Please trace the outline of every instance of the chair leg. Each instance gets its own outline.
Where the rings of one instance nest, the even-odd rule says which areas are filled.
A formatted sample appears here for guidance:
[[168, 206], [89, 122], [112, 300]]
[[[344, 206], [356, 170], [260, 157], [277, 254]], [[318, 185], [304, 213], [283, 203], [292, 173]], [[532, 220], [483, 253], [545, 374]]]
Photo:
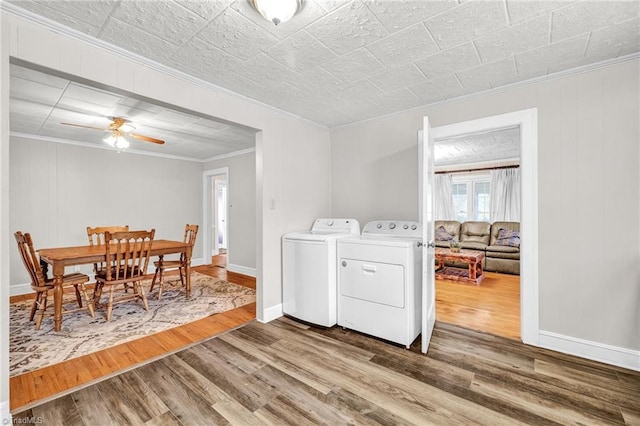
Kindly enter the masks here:
[[157, 279], [159, 273], [160, 267], [157, 267], [154, 274], [151, 284], [150, 289], [150, 293], [152, 292], [154, 287], [156, 283], [156, 279]]
[[103, 287], [103, 283], [101, 282], [96, 282], [94, 289], [93, 299], [94, 309], [96, 309], [99, 307], [99, 303], [102, 293]]
[[180, 266], [179, 269], [180, 280], [183, 287], [185, 287], [185, 271], [183, 266]]
[[36, 292], [36, 295], [31, 306], [30, 319], [28, 320], [33, 321], [36, 312], [38, 307], [39, 303], [40, 296], [42, 292]]
[[114, 287], [112, 284], [110, 287], [110, 294], [107, 309], [107, 321], [109, 321], [111, 320], [113, 304], [114, 294]]
[[[134, 284], [134, 288], [136, 288], [139, 295], [142, 300], [143, 304], [145, 310], [148, 310], [148, 303], [146, 295], [140, 281], [136, 281]], [[160, 291], [161, 289], [163, 287], [160, 287]]]
[[36, 323], [35, 330], [39, 330], [46, 310], [47, 301], [47, 297], [48, 295], [46, 291], [40, 293], [38, 307], [38, 315], [36, 319]]
[[79, 286], [78, 284], [74, 285], [74, 286], [76, 297], [76, 298], [78, 305], [79, 308], [82, 308], [82, 299], [80, 291]]
[[80, 284], [80, 285], [83, 296], [87, 305], [87, 308], [92, 318], [95, 316], [94, 313], [94, 305], [92, 300], [90, 299], [84, 283]]
[[159, 273], [158, 292], [158, 300], [162, 299], [161, 298], [162, 293], [164, 284], [164, 278], [165, 268], [161, 267], [159, 269]]

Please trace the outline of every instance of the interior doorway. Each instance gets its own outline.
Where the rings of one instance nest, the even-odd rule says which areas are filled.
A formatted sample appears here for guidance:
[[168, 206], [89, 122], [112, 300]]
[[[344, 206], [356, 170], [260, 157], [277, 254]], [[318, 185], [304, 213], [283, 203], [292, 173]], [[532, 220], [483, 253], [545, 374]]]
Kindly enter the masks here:
[[211, 258], [220, 254], [227, 254], [227, 261], [229, 257], [229, 241], [230, 237], [229, 230], [229, 194], [230, 190], [229, 173], [228, 167], [216, 169], [203, 171], [203, 228], [208, 231], [203, 233], [203, 258], [208, 265]]
[[227, 182], [225, 174], [212, 176], [213, 183], [212, 185], [214, 192], [212, 199], [214, 204], [212, 207], [212, 236], [214, 243], [212, 254], [214, 256], [221, 254], [226, 254], [228, 245], [227, 210]]
[[[538, 233], [537, 229], [538, 219], [537, 215], [538, 207], [537, 180], [537, 109], [521, 111], [433, 128], [431, 132], [434, 140], [440, 140], [480, 132], [484, 132], [512, 127], [518, 127], [520, 131], [522, 201], [521, 202], [521, 225], [520, 232], [522, 240], [520, 251], [520, 334], [522, 342], [537, 345], [539, 340], [538, 287]], [[429, 149], [433, 154], [433, 146], [422, 146], [422, 135], [419, 135], [419, 152], [420, 160], [419, 217], [423, 218], [422, 201], [433, 195], [424, 193], [427, 188], [423, 188], [424, 173], [434, 173], [433, 168], [429, 170], [423, 169], [423, 151]]]

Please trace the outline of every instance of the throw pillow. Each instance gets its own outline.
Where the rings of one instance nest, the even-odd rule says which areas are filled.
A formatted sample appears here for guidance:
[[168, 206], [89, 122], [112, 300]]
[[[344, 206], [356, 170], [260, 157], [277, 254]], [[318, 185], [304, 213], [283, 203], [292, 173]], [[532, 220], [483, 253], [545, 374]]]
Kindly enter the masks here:
[[495, 244], [501, 246], [509, 246], [519, 248], [520, 242], [520, 237], [518, 231], [511, 230], [503, 228], [500, 228], [498, 232], [497, 238]]
[[439, 226], [435, 231], [435, 240], [438, 241], [455, 241], [455, 238], [445, 230], [444, 226]]

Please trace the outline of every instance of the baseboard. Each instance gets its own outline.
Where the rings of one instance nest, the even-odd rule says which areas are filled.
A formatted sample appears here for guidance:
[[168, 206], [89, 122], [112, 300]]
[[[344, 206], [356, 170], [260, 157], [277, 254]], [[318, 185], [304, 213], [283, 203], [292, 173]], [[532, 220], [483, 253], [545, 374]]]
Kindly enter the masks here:
[[258, 318], [258, 321], [262, 323], [267, 323], [276, 319], [283, 316], [283, 309], [282, 304], [277, 304], [279, 305], [274, 306], [264, 309], [264, 317], [262, 318]]
[[256, 269], [243, 266], [242, 265], [228, 264], [227, 267], [227, 271], [238, 273], [244, 275], [250, 276], [255, 278], [256, 276]]
[[10, 425], [13, 423], [12, 418], [10, 411], [10, 406], [9, 401], [0, 401], [0, 414], [1, 424], [4, 425]]
[[[191, 266], [200, 266], [206, 264], [207, 264], [204, 259], [205, 258], [192, 258], [191, 261]], [[150, 271], [152, 272], [154, 271], [151, 271], [153, 265], [151, 265], [148, 272]]]
[[623, 348], [576, 338], [546, 331], [539, 331], [539, 346], [544, 348], [601, 362], [637, 371], [640, 371], [640, 351]]

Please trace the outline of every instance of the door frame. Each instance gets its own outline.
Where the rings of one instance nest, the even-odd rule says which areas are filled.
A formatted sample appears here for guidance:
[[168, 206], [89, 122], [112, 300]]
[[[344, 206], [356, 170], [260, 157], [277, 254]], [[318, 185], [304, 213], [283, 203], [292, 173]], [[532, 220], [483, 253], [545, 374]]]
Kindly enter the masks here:
[[215, 183], [212, 191], [214, 202], [211, 210], [215, 209], [215, 220], [216, 224], [215, 228], [216, 232], [215, 236], [213, 237], [212, 252], [213, 255], [218, 255], [220, 252], [220, 244], [218, 240], [218, 236], [221, 232], [221, 223], [218, 194], [219, 188], [224, 188], [225, 221], [224, 228], [224, 234], [225, 249], [228, 249], [228, 219], [227, 215], [228, 211], [228, 184], [226, 175], [215, 175], [211, 177], [212, 181], [217, 176], [225, 176], [223, 179], [215, 179]]
[[[521, 165], [521, 207], [520, 230], [522, 237], [520, 260], [520, 284], [521, 338], [524, 343], [539, 346], [539, 311], [538, 228], [538, 129], [537, 108], [528, 109], [432, 128], [433, 140], [449, 138], [462, 135], [518, 126], [520, 130]], [[420, 189], [420, 205], [422, 204], [423, 190]]]
[[[227, 244], [229, 241], [230, 205], [229, 200], [231, 187], [229, 179], [229, 166], [220, 168], [203, 171], [203, 216], [202, 225], [205, 232], [203, 232], [203, 254], [204, 264], [211, 264], [213, 245], [211, 229], [213, 210], [212, 206], [213, 202], [213, 193], [212, 176], [224, 175], [227, 183], [227, 204], [226, 208], [227, 224]], [[229, 247], [227, 247], [227, 263], [229, 259], [230, 252]]]

